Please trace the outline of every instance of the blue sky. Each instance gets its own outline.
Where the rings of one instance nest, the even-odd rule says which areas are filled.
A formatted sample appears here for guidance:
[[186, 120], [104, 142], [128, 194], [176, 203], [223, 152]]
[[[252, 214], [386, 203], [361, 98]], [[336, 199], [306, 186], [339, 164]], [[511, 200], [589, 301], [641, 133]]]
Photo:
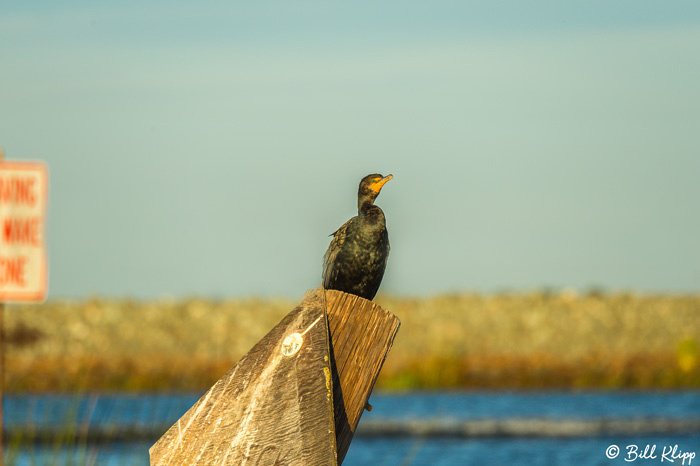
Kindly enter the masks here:
[[387, 214], [392, 250], [382, 291], [418, 295], [457, 291], [528, 290], [549, 287], [625, 289], [649, 292], [697, 292], [700, 281], [700, 183], [700, 7], [697, 2], [461, 2], [357, 2], [337, 5], [326, 2], [105, 2], [17, 2], [4, 5], [0, 17], [2, 74], [0, 90], [0, 143], [8, 159], [43, 159], [49, 164], [51, 189], [49, 225], [50, 297], [201, 295], [214, 296], [281, 295], [297, 297], [320, 283], [321, 259], [333, 231], [355, 213], [357, 182], [369, 172], [394, 173], [377, 202]]

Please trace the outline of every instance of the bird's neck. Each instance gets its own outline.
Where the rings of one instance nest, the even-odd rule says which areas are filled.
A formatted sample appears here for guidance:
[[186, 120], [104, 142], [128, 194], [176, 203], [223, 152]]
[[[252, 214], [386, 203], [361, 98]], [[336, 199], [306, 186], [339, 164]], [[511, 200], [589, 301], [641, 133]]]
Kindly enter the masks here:
[[365, 200], [365, 202], [360, 205], [358, 211], [358, 215], [362, 222], [370, 224], [375, 224], [384, 225], [384, 216], [383, 212], [380, 207], [374, 205], [373, 200]]
[[371, 193], [367, 192], [363, 192], [361, 191], [358, 195], [358, 214], [362, 214], [362, 209], [368, 209], [374, 206], [374, 202], [377, 196]]

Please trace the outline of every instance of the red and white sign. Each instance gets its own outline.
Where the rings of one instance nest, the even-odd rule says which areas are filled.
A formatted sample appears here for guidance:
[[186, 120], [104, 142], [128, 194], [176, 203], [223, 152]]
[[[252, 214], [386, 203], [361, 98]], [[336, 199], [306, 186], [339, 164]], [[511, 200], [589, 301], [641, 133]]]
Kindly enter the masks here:
[[0, 301], [43, 301], [47, 293], [47, 263], [44, 231], [48, 192], [48, 171], [45, 164], [37, 162], [1, 162], [0, 167]]

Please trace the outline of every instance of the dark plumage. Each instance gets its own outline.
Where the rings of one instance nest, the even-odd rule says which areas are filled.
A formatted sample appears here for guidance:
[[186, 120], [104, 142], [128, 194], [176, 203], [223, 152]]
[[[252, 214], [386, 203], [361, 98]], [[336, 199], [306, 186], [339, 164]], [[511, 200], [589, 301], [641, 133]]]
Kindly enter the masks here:
[[391, 179], [392, 175], [384, 176], [377, 174], [372, 174], [363, 178], [359, 185], [358, 196], [358, 215], [348, 221], [332, 234], [333, 238], [324, 256], [323, 285], [324, 289], [334, 289], [372, 300], [376, 294], [384, 274], [390, 248], [383, 210], [373, 203], [385, 183]]

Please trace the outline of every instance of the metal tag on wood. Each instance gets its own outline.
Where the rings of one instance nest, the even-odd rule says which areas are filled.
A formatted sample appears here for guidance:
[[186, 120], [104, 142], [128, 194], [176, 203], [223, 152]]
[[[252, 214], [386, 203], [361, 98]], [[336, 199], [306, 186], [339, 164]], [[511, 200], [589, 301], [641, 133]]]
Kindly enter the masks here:
[[151, 465], [256, 465], [273, 464], [296, 465], [336, 465], [336, 456], [328, 330], [322, 296], [317, 289], [306, 293], [301, 304], [291, 312], [261, 340], [164, 434], [150, 450]]

